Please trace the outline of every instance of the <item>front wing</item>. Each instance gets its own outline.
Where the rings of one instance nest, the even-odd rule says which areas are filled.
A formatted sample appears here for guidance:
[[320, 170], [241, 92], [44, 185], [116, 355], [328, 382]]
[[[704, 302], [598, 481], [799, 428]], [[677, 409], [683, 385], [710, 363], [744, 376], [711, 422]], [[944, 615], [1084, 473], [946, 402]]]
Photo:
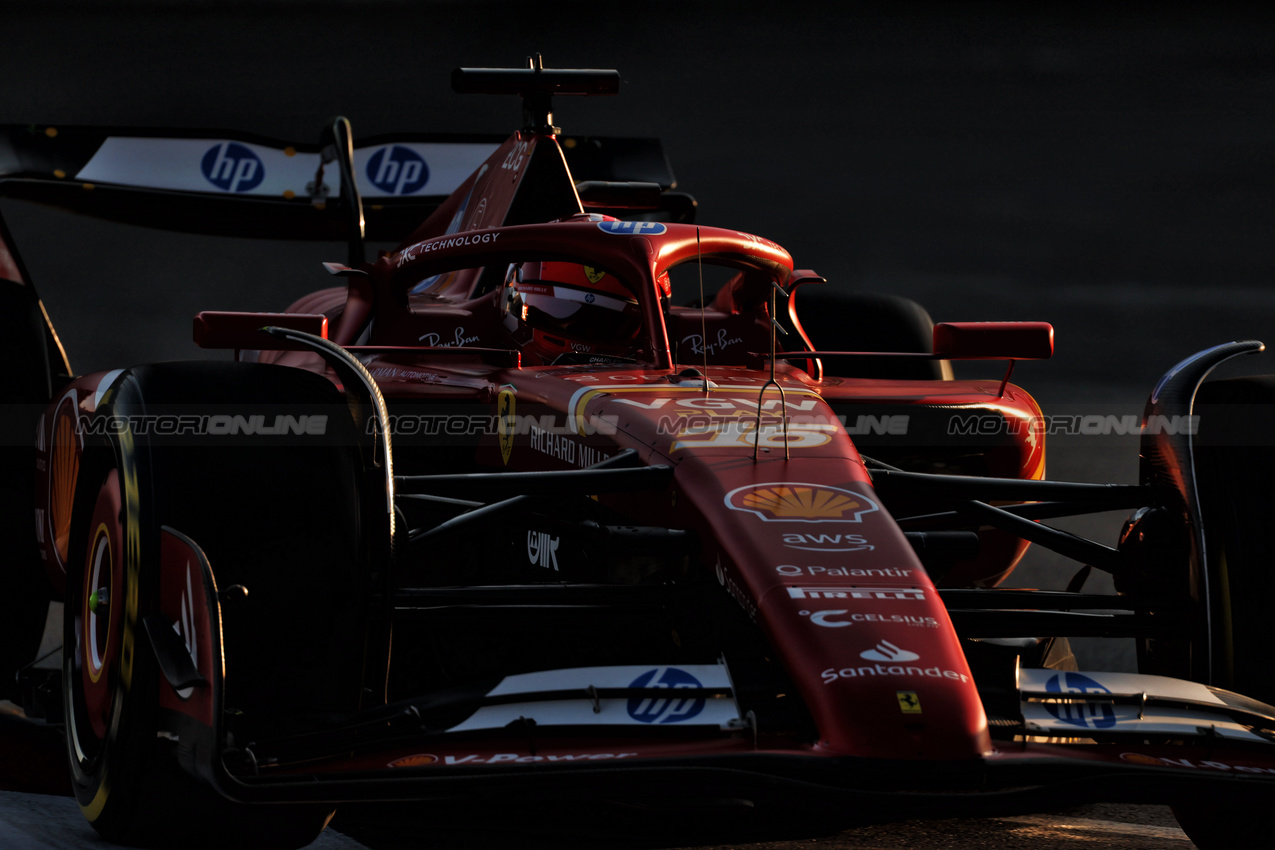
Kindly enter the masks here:
[[[523, 800], [642, 800], [651, 802], [735, 798], [799, 809], [844, 811], [890, 818], [922, 807], [928, 816], [1028, 811], [1087, 801], [1170, 802], [1214, 795], [1256, 802], [1275, 792], [1275, 708], [1218, 688], [1154, 675], [1018, 669], [1012, 700], [988, 694], [1001, 711], [992, 720], [993, 749], [971, 760], [863, 759], [829, 755], [818, 744], [759, 732], [750, 711], [742, 708], [729, 661], [680, 667], [634, 665], [582, 667], [508, 676], [480, 688], [446, 691], [364, 711], [323, 728], [273, 740], [225, 744], [220, 701], [224, 671], [208, 660], [220, 654], [220, 606], [209, 564], [188, 538], [166, 556], [199, 565], [207, 592], [184, 597], [178, 588], [166, 589], [165, 616], [201, 626], [201, 682], [180, 674], [186, 664], [163, 664], [161, 745], [172, 747], [185, 770], [204, 779], [227, 798], [252, 803], [317, 801], [460, 800], [507, 792]], [[443, 728], [427, 728], [423, 719], [450, 704], [458, 719]], [[186, 644], [154, 639], [151, 646], [162, 661]], [[209, 617], [191, 617], [189, 606], [198, 604]]]

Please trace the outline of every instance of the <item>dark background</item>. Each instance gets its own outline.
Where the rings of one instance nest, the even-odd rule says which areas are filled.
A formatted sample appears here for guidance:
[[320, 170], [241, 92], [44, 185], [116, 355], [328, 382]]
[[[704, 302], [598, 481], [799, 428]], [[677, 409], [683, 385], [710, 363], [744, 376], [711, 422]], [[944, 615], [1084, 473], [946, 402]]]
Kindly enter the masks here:
[[[683, 188], [699, 197], [701, 221], [766, 235], [841, 288], [900, 293], [920, 300], [938, 320], [1048, 320], [1058, 329], [1054, 360], [1020, 364], [1015, 376], [1053, 414], [1138, 414], [1158, 375], [1201, 347], [1236, 338], [1275, 338], [1275, 26], [1234, 6], [1061, 4], [1045, 11], [993, 3], [896, 3], [430, 2], [276, 0], [272, 2], [0, 2], [0, 123], [136, 125], [232, 129], [313, 142], [329, 115], [349, 115], [357, 136], [404, 131], [509, 132], [520, 118], [515, 99], [455, 95], [447, 75], [457, 65], [515, 66], [537, 50], [551, 67], [615, 67], [623, 73], [620, 97], [557, 100], [557, 122], [572, 134], [661, 136]], [[281, 309], [296, 296], [329, 283], [316, 261], [344, 258], [344, 247], [200, 239], [83, 220], [24, 204], [0, 203], [78, 372], [202, 354], [189, 340], [191, 316], [200, 309]], [[1044, 846], [1036, 832], [1003, 821], [924, 824], [854, 832], [825, 846]], [[1050, 438], [1050, 478], [1133, 482], [1137, 472], [1135, 436]], [[342, 827], [372, 846], [471, 846], [495, 825], [486, 811], [447, 829], [431, 819], [359, 820], [343, 811]], [[635, 823], [531, 818], [494, 834], [498, 847], [617, 844]], [[1059, 588], [1075, 568], [1034, 549], [1009, 583]], [[1079, 647], [1082, 666], [1132, 669], [1131, 647], [1092, 641]], [[1122, 517], [1111, 515], [1068, 525], [1112, 543]], [[1115, 814], [1090, 808], [1088, 815], [1172, 826], [1166, 811]], [[1275, 370], [1268, 355], [1226, 367], [1227, 373]], [[1072, 827], [1061, 832], [1104, 845], [1116, 839]], [[1181, 841], [1159, 834], [1121, 846], [1163, 846]], [[684, 837], [688, 843], [731, 840], [712, 832]], [[671, 836], [637, 842], [647, 847], [680, 843]]]
[[[683, 189], [699, 197], [701, 221], [767, 235], [839, 287], [903, 294], [920, 300], [938, 320], [1048, 320], [1058, 329], [1055, 360], [1021, 364], [1014, 377], [1037, 396], [1048, 413], [1136, 415], [1158, 376], [1184, 356], [1219, 341], [1275, 336], [1275, 193], [1275, 27], [1238, 10], [1152, 4], [1113, 10], [1072, 4], [1046, 12], [996, 4], [470, 2], [70, 3], [0, 4], [0, 122], [228, 128], [310, 142], [333, 113], [350, 116], [357, 136], [406, 131], [508, 132], [519, 123], [517, 99], [452, 94], [448, 74], [456, 66], [516, 66], [538, 50], [550, 67], [616, 67], [624, 78], [619, 98], [558, 98], [556, 120], [570, 134], [661, 136]], [[294, 296], [328, 284], [316, 261], [344, 258], [342, 246], [277, 246], [251, 240], [211, 240], [81, 220], [28, 205], [0, 203], [77, 372], [203, 354], [189, 342], [190, 318], [198, 309], [282, 309]], [[1137, 476], [1135, 436], [1052, 439], [1050, 478], [1131, 481]], [[1034, 553], [1010, 584], [1061, 587], [1071, 572], [1047, 553]], [[1128, 647], [1084, 646], [1081, 664], [1118, 667], [1133, 664]], [[1070, 525], [1113, 543], [1119, 515]], [[1267, 355], [1227, 370], [1275, 371]]]

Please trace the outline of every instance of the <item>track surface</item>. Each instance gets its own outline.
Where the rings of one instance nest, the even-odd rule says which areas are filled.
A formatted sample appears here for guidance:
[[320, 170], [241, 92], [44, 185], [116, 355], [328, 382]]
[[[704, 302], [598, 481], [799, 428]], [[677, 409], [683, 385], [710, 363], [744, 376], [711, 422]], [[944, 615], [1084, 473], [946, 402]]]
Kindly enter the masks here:
[[[808, 4], [778, 13], [771, 4], [703, 3], [674, 12], [662, 4], [303, 2], [2, 4], [0, 122], [241, 128], [286, 139], [310, 139], [331, 113], [348, 114], [358, 136], [407, 130], [506, 132], [519, 117], [513, 99], [457, 96], [447, 89], [447, 71], [458, 65], [514, 65], [537, 49], [551, 66], [618, 67], [625, 81], [619, 98], [559, 99], [555, 117], [571, 133], [661, 136], [683, 187], [700, 199], [700, 220], [767, 235], [839, 287], [899, 293], [920, 300], [938, 320], [1049, 320], [1057, 327], [1057, 356], [1050, 362], [1021, 364], [1015, 375], [1051, 414], [1137, 415], [1158, 375], [1201, 347], [1232, 339], [1275, 337], [1275, 120], [1275, 53], [1268, 19], [1185, 11], [1012, 13], [997, 5], [926, 4], [861, 11], [849, 4]], [[340, 245], [276, 250], [248, 240], [217, 243], [71, 219], [55, 212], [4, 202], [6, 215], [78, 372], [159, 359], [202, 356], [189, 341], [189, 317], [199, 309], [280, 309], [298, 294], [327, 284], [316, 261], [343, 257]], [[1059, 847], [1081, 840], [1131, 847], [1186, 846], [1163, 808], [1086, 809], [1044, 821], [990, 820], [868, 827], [833, 838], [803, 839], [802, 847], [954, 846], [963, 840], [994, 846], [1042, 846], [1039, 830], [1052, 830]], [[1052, 440], [1050, 478], [1129, 482], [1136, 476], [1136, 437], [1080, 436]], [[1071, 574], [1047, 553], [1032, 553], [1011, 583], [1061, 588]], [[410, 820], [387, 832], [351, 819], [350, 830], [372, 847], [399, 847], [431, 830]], [[1078, 646], [1082, 668], [1132, 669], [1131, 647], [1094, 641]], [[1121, 518], [1113, 515], [1069, 526], [1112, 543]], [[589, 834], [595, 843], [619, 844], [630, 827], [622, 823]], [[441, 835], [470, 847], [482, 821]], [[1149, 832], [1104, 833], [1111, 819], [1148, 826]], [[1275, 372], [1268, 355], [1228, 369]]]
[[[346, 827], [338, 822], [308, 847], [313, 850], [419, 849], [426, 841], [433, 850], [456, 850], [476, 848], [666, 848], [674, 850], [681, 848], [748, 848], [752, 850], [787, 850], [794, 847], [842, 850], [875, 848], [966, 847], [1047, 850], [1070, 850], [1093, 845], [1143, 849], [1192, 847], [1190, 842], [1159, 807], [1092, 807], [1055, 814], [972, 820], [915, 821], [855, 829], [830, 835], [794, 830], [803, 838], [768, 840], [767, 830], [742, 828], [738, 821], [715, 828], [719, 835], [690, 845], [683, 842], [708, 834], [703, 825], [671, 822], [659, 833], [649, 821], [643, 823], [645, 837], [616, 838], [617, 827], [628, 825], [621, 820], [604, 821], [589, 813], [568, 823], [541, 820], [517, 821], [511, 819], [481, 836], [472, 825], [406, 822], [400, 817]], [[62, 797], [10, 792], [0, 800], [0, 840], [4, 846], [29, 850], [97, 850], [107, 847], [85, 822], [72, 800]], [[730, 844], [720, 843], [722, 833], [741, 836]], [[340, 828], [360, 837], [363, 841], [341, 832]]]

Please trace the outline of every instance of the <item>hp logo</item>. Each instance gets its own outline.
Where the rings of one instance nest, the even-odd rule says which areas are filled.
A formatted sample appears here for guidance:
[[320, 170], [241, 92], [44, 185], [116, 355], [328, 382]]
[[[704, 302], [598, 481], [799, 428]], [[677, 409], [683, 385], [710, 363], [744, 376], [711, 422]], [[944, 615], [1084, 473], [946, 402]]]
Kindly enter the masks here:
[[[1088, 728], [1106, 729], [1114, 726], [1117, 722], [1113, 706], [1109, 704], [1094, 703], [1088, 704], [1066, 704], [1046, 703], [1045, 708], [1053, 716], [1063, 723]], [[1109, 694], [1110, 690], [1094, 680], [1082, 674], [1074, 672], [1063, 672], [1052, 677], [1046, 682], [1045, 689], [1049, 693], [1068, 694]]]
[[[638, 722], [656, 724], [671, 724], [685, 721], [695, 717], [704, 709], [706, 700], [702, 697], [678, 698], [671, 694], [667, 696], [643, 696], [630, 698], [627, 703], [628, 715]], [[677, 668], [669, 667], [654, 669], [641, 675], [630, 684], [630, 688], [658, 688], [672, 691], [689, 688], [699, 688], [703, 686], [692, 674]]]
[[367, 178], [378, 188], [389, 195], [410, 195], [422, 188], [429, 178], [429, 171], [423, 158], [410, 148], [399, 145], [380, 148], [369, 160], [366, 170]]
[[667, 229], [664, 224], [657, 222], [631, 221], [604, 221], [598, 223], [598, 227], [605, 232], [615, 234], [641, 235], [645, 234], [656, 235], [665, 233]]
[[204, 154], [201, 163], [201, 170], [206, 179], [221, 190], [236, 193], [248, 192], [260, 185], [265, 175], [265, 169], [259, 157], [250, 149], [240, 143], [228, 142], [215, 145]]

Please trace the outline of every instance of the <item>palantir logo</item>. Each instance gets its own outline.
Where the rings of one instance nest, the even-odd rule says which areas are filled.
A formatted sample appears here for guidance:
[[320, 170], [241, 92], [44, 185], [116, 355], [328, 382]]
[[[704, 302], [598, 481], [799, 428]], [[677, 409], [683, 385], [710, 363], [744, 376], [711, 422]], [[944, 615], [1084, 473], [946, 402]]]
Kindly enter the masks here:
[[370, 157], [366, 170], [367, 178], [378, 188], [389, 195], [410, 195], [422, 188], [429, 179], [429, 171], [424, 159], [411, 148], [400, 145], [383, 147]]
[[[1044, 703], [1046, 710], [1061, 722], [1079, 727], [1105, 729], [1113, 726], [1117, 723], [1113, 705], [1109, 703]], [[1052, 676], [1046, 683], [1045, 688], [1047, 692], [1063, 695], [1070, 694], [1110, 694], [1110, 690], [1098, 682], [1085, 675], [1075, 672], [1065, 672]]]
[[[627, 710], [630, 717], [642, 723], [671, 724], [686, 721], [696, 716], [704, 709], [706, 701], [703, 697], [681, 698], [671, 696], [643, 696], [630, 698], [627, 703]], [[654, 669], [641, 675], [630, 684], [630, 688], [658, 688], [673, 691], [690, 688], [699, 688], [703, 685], [691, 674], [678, 668], [668, 667]]]
[[236, 193], [248, 192], [260, 185], [265, 175], [265, 169], [259, 157], [250, 149], [244, 145], [233, 142], [226, 142], [215, 145], [204, 154], [201, 163], [201, 170], [206, 179], [215, 186], [224, 191]]

